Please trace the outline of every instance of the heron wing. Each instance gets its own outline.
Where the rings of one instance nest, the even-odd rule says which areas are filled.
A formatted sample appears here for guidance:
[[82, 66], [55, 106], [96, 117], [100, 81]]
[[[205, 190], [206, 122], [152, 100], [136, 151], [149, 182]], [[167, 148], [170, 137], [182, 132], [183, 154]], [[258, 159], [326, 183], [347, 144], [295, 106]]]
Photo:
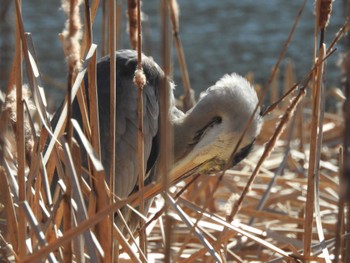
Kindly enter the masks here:
[[[116, 109], [117, 113], [116, 130], [116, 173], [115, 177], [116, 187], [116, 194], [121, 197], [127, 197], [138, 184], [138, 141], [137, 137], [138, 125], [138, 115], [137, 111], [138, 99], [138, 95], [137, 88], [133, 82], [133, 78], [137, 63], [136, 51], [126, 50], [117, 51], [116, 83], [117, 82], [116, 96], [117, 102]], [[160, 79], [163, 73], [159, 67], [151, 59], [143, 56], [143, 68], [147, 79], [147, 83], [143, 89], [143, 120], [144, 142], [144, 156], [146, 173], [151, 170], [157, 158], [158, 152], [157, 138], [158, 134], [159, 104], [158, 89]], [[101, 59], [97, 66], [97, 81], [99, 101], [99, 109], [102, 158], [107, 174], [109, 170], [110, 143], [109, 142], [109, 107], [110, 93], [109, 91], [110, 81], [109, 77], [110, 67], [109, 57], [106, 57]]]

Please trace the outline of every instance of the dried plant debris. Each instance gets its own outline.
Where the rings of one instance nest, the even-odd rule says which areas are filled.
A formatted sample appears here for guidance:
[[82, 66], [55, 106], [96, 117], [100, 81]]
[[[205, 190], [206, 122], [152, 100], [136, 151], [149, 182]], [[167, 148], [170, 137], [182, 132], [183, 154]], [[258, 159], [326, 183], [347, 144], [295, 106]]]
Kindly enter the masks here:
[[[94, 141], [99, 132], [96, 121], [87, 113], [83, 115], [84, 128], [80, 127], [77, 121], [67, 120], [67, 114], [58, 112], [55, 118], [60, 119], [61, 132], [66, 122], [71, 121], [76, 138], [80, 138], [80, 146], [73, 139], [71, 145], [58, 131], [54, 137], [50, 125], [42, 129], [39, 124], [37, 109], [43, 109], [43, 105], [32, 99], [29, 87], [23, 85], [25, 154], [25, 201], [19, 202], [18, 164], [16, 143], [17, 109], [15, 88], [5, 96], [0, 95], [0, 262], [105, 262], [119, 257], [120, 262], [215, 262], [342, 262], [348, 262], [347, 249], [349, 245], [349, 208], [339, 192], [343, 153], [340, 149], [345, 123], [341, 115], [328, 112], [322, 106], [324, 84], [320, 68], [331, 54], [321, 42], [322, 54], [302, 80], [296, 80], [293, 63], [289, 62], [283, 81], [277, 81], [278, 72], [282, 72], [280, 65], [301, 13], [300, 11], [271, 78], [271, 109], [264, 118], [263, 128], [250, 155], [236, 166], [223, 173], [191, 176], [171, 186], [165, 192], [162, 182], [146, 184], [124, 199], [112, 196], [105, 180], [105, 170], [97, 154], [98, 142]], [[65, 53], [70, 74], [75, 76], [71, 79], [72, 95], [84, 102], [98, 115], [95, 98], [87, 98], [82, 84], [85, 72], [89, 71], [91, 91], [95, 82], [96, 45], [87, 48], [86, 60], [81, 65], [80, 42], [82, 36], [80, 14], [83, 10], [89, 10], [88, 1], [64, 0], [62, 5], [68, 19], [63, 33]], [[333, 1], [316, 1], [316, 15], [319, 19], [316, 31], [326, 35], [325, 29], [330, 19]], [[170, 6], [179, 58], [184, 77], [187, 73], [180, 40], [177, 1], [170, 1]], [[137, 12], [136, 7], [141, 2], [128, 0], [129, 32], [132, 45], [135, 49], [138, 42]], [[312, 186], [315, 190], [314, 200], [308, 209], [313, 213], [306, 219], [307, 200], [311, 193], [308, 174], [311, 156], [316, 164]], [[140, 217], [142, 229], [133, 233], [123, 225], [123, 232], [119, 227], [132, 217]], [[25, 216], [24, 234], [26, 241], [25, 251], [20, 251], [19, 215]], [[134, 79], [141, 89], [148, 82], [140, 67]], [[338, 88], [334, 88], [335, 100], [341, 105], [346, 99]], [[146, 217], [138, 211], [141, 201], [150, 206], [149, 213]], [[315, 104], [314, 87], [320, 90], [319, 102], [316, 113], [311, 110]], [[347, 54], [343, 61], [344, 74], [348, 76], [349, 60]], [[309, 227], [310, 244], [305, 245], [305, 224]], [[346, 24], [333, 42], [337, 43], [346, 31]], [[96, 13], [98, 1], [93, 3], [91, 13]], [[32, 65], [25, 65], [27, 72], [33, 72]], [[123, 209], [128, 209], [127, 218], [123, 218]], [[312, 129], [318, 132], [316, 137], [310, 133]], [[278, 99], [280, 91], [284, 92], [282, 99]], [[188, 81], [188, 96], [192, 92]], [[267, 92], [259, 88], [260, 96]], [[113, 220], [118, 216], [118, 226]], [[85, 9], [78, 7], [85, 3]], [[239, 207], [234, 208], [239, 199]], [[313, 94], [304, 96], [305, 92]]]

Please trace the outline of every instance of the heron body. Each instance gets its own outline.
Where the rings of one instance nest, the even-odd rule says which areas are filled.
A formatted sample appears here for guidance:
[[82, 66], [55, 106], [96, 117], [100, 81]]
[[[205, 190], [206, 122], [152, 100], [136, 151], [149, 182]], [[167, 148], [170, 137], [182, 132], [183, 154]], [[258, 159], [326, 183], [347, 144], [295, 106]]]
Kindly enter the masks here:
[[[237, 74], [225, 75], [225, 76], [214, 85], [202, 93], [197, 104], [185, 114], [175, 107], [175, 100], [171, 90], [169, 117], [173, 127], [174, 141], [174, 160], [173, 169], [185, 167], [190, 164], [205, 172], [221, 170], [228, 160], [237, 142], [258, 102], [256, 93], [252, 86], [243, 78]], [[126, 197], [138, 188], [138, 160], [137, 133], [138, 129], [137, 102], [138, 98], [136, 86], [133, 81], [134, 74], [137, 64], [137, 52], [130, 50], [121, 50], [116, 52], [116, 95], [117, 99], [116, 110], [116, 165], [115, 184], [116, 194], [121, 198]], [[160, 102], [159, 91], [164, 74], [160, 67], [150, 58], [143, 55], [142, 60], [142, 65], [147, 81], [143, 89], [143, 117], [145, 176], [147, 182], [156, 180], [159, 151], [159, 124]], [[110, 155], [109, 136], [110, 64], [109, 57], [104, 57], [97, 63], [97, 82], [99, 109], [100, 133], [102, 161], [108, 173]], [[262, 120], [260, 114], [256, 113], [236, 155], [233, 165], [245, 157], [249, 152], [256, 137], [260, 132]], [[173, 89], [174, 83], [170, 82], [171, 89]], [[130, 221], [130, 212], [126, 219]]]

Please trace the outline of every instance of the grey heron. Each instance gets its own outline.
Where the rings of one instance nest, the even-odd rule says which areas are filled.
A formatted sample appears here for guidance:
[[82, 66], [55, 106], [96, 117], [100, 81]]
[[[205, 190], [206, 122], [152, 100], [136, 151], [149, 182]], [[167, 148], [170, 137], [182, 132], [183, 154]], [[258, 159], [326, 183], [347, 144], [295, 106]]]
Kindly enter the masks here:
[[[242, 77], [234, 73], [223, 77], [212, 86], [202, 93], [198, 102], [193, 108], [185, 114], [176, 108], [173, 92], [171, 91], [169, 114], [170, 120], [173, 127], [174, 153], [173, 151], [174, 160], [173, 167], [181, 167], [191, 163], [197, 166], [202, 166], [206, 171], [220, 170], [229, 158], [246, 124], [258, 102], [258, 97], [253, 87]], [[137, 52], [130, 50], [121, 50], [116, 52], [116, 92], [117, 96], [116, 113], [116, 173], [115, 184], [116, 194], [122, 198], [126, 197], [138, 188], [138, 171], [137, 132], [138, 128], [137, 103], [137, 88], [132, 80], [137, 66]], [[152, 58], [142, 55], [142, 65], [147, 81], [143, 89], [144, 150], [145, 170], [145, 177], [148, 183], [157, 179], [156, 169], [159, 152], [159, 124], [160, 102], [159, 93], [160, 83], [164, 73]], [[104, 57], [97, 63], [97, 79], [102, 157], [102, 162], [108, 171], [109, 165], [109, 135], [110, 65], [109, 57]], [[236, 155], [233, 165], [245, 157], [251, 150], [253, 143], [261, 128], [262, 118], [257, 111]], [[126, 219], [130, 221], [130, 212]], [[170, 80], [170, 87], [175, 86]], [[73, 111], [77, 111], [76, 105]]]

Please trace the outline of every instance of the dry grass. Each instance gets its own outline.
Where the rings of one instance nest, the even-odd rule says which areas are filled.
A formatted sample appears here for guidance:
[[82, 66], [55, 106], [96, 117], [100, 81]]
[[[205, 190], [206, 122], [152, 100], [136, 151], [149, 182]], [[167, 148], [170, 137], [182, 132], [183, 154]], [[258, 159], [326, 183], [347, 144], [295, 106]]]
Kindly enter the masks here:
[[[267, 85], [260, 92], [260, 101], [269, 92], [274, 103], [265, 111], [265, 122], [254, 152], [239, 165], [218, 175], [198, 175], [182, 180], [184, 173], [195, 167], [187, 167], [187, 171], [171, 171], [169, 151], [171, 147], [169, 124], [166, 114], [162, 115], [161, 140], [161, 163], [160, 172], [164, 178], [162, 182], [140, 187], [140, 191], [122, 200], [113, 195], [113, 179], [108, 186], [104, 179], [113, 175], [115, 170], [114, 155], [111, 156], [110, 175], [106, 175], [100, 160], [98, 105], [96, 96], [89, 96], [90, 113], [86, 111], [85, 89], [96, 95], [96, 46], [93, 42], [92, 27], [100, 1], [92, 1], [92, 7], [84, 3], [85, 30], [81, 44], [81, 54], [85, 54], [81, 70], [69, 78], [69, 94], [55, 130], [51, 127], [33, 45], [29, 34], [25, 34], [20, 9], [20, 1], [16, 0], [16, 54], [13, 65], [13, 76], [6, 94], [16, 88], [16, 103], [2, 111], [0, 121], [0, 261], [35, 262], [45, 259], [51, 262], [113, 262], [171, 262], [308, 262], [347, 262], [350, 226], [347, 193], [341, 186], [349, 183], [342, 173], [347, 161], [347, 150], [342, 151], [344, 123], [342, 116], [325, 112], [324, 102], [326, 94], [323, 79], [326, 59], [333, 54], [333, 48], [349, 27], [346, 23], [328, 49], [323, 40], [330, 8], [331, 1], [316, 1], [315, 45], [314, 65], [302, 80], [296, 80], [292, 65], [287, 66], [283, 87], [276, 81], [280, 66], [303, 10], [302, 6]], [[191, 103], [191, 91], [178, 30], [177, 3], [173, 0], [169, 4], [165, 0], [161, 9], [162, 23], [163, 58], [162, 65], [165, 73], [170, 75], [170, 23], [171, 19], [186, 89], [185, 108]], [[156, 195], [143, 229], [127, 239], [113, 222], [113, 215], [126, 205], [136, 207]], [[118, 32], [116, 22], [122, 18], [109, 10], [117, 10], [114, 1], [109, 1], [108, 23], [103, 23], [105, 33], [109, 27], [108, 49], [105, 34], [102, 49], [108, 51], [113, 59]], [[115, 69], [115, 60], [111, 59], [111, 142], [115, 141]], [[83, 119], [82, 127], [75, 121], [67, 121], [67, 102], [78, 97]], [[63, 135], [65, 124], [69, 122], [80, 138], [81, 145]], [[22, 90], [22, 53], [32, 97]], [[168, 89], [164, 88], [161, 93], [163, 112], [167, 112]], [[36, 107], [35, 117], [27, 110], [28, 99], [32, 99]], [[82, 151], [87, 153], [89, 166], [82, 168]], [[82, 82], [85, 72], [89, 72], [89, 87], [85, 87]], [[140, 35], [132, 38], [134, 47], [141, 42]], [[133, 23], [137, 23], [141, 14], [134, 13]], [[280, 90], [285, 91], [281, 100], [277, 95]], [[89, 176], [81, 179], [82, 169]], [[323, 12], [319, 23], [319, 9]], [[132, 31], [141, 31], [140, 25]], [[130, 6], [138, 1], [130, 1]], [[138, 139], [142, 143], [142, 133]], [[26, 147], [31, 139], [31, 147]], [[111, 143], [113, 153], [115, 144]]]

